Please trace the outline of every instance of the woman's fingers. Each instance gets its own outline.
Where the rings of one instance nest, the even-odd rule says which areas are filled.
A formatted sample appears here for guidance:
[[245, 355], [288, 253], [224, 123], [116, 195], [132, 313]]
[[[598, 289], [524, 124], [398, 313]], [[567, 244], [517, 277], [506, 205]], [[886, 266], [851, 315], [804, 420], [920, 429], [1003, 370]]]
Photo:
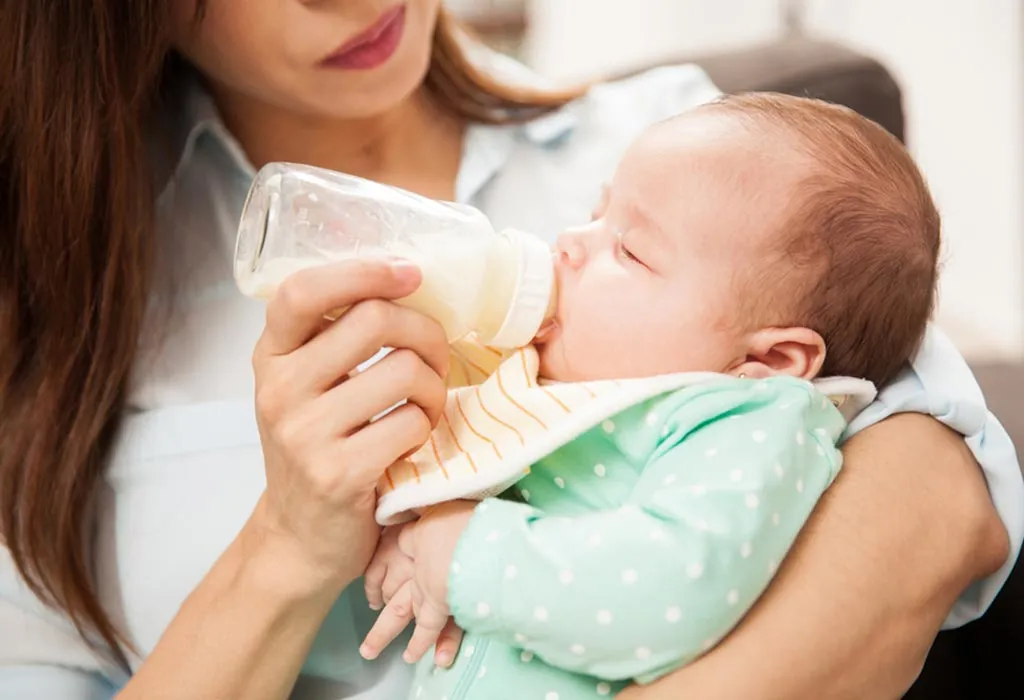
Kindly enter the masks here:
[[[361, 411], [363, 420], [350, 423], [347, 431], [409, 396], [401, 395], [402, 383], [412, 382], [426, 370], [443, 380], [449, 370], [450, 350], [444, 332], [436, 322], [418, 313], [386, 301], [370, 300], [356, 305], [303, 346], [286, 356], [263, 358], [254, 356], [257, 372], [257, 401], [264, 399], [277, 406], [287, 406], [318, 397], [330, 389], [347, 392], [343, 387], [346, 376], [385, 347], [399, 348], [391, 362], [393, 377], [377, 371], [372, 373], [373, 381], [363, 382], [359, 392], [353, 391], [344, 398], [347, 414], [358, 413], [357, 404], [372, 402], [377, 410]], [[375, 366], [358, 374], [353, 379], [369, 374]], [[382, 405], [382, 398], [390, 402]]]
[[314, 409], [324, 426], [330, 425], [334, 434], [343, 435], [356, 430], [388, 409], [403, 401], [419, 406], [427, 416], [431, 426], [436, 425], [444, 409], [447, 393], [444, 380], [429, 367], [412, 350], [403, 349], [394, 351], [372, 367], [315, 399]]
[[449, 617], [447, 622], [436, 642], [434, 660], [436, 665], [446, 669], [451, 666], [458, 652], [462, 642], [464, 631], [455, 623], [454, 618]]
[[377, 658], [384, 648], [402, 632], [414, 618], [413, 601], [413, 583], [410, 581], [397, 591], [395, 596], [387, 603], [365, 638], [360, 648], [360, 653], [364, 658], [371, 660]]
[[[289, 530], [310, 561], [339, 581], [350, 581], [370, 566], [380, 532], [373, 518], [377, 482], [388, 466], [423, 445], [442, 410], [449, 349], [443, 331], [434, 321], [387, 301], [413, 293], [422, 278], [418, 269], [407, 264], [363, 260], [303, 271], [286, 280], [268, 306], [266, 327], [253, 355], [257, 415], [267, 476], [264, 516], [273, 528]], [[371, 604], [378, 605], [398, 586], [400, 565], [384, 562], [372, 567], [366, 593]], [[384, 346], [399, 348], [389, 358], [349, 381], [349, 372]], [[336, 322], [324, 320], [342, 309], [348, 309]]]
[[447, 376], [450, 358], [450, 349], [444, 332], [440, 325], [424, 315], [389, 302], [378, 300], [367, 300], [356, 304], [319, 334], [294, 353], [293, 357], [304, 370], [305, 377], [296, 377], [297, 382], [312, 393], [317, 393], [336, 384], [339, 378], [343, 377], [374, 356], [384, 347], [409, 349], [417, 355], [441, 377]]
[[421, 277], [419, 270], [408, 262], [364, 259], [347, 261], [300, 271], [285, 280], [280, 286], [268, 305], [265, 331], [257, 347], [257, 356], [274, 356], [285, 355], [297, 349], [318, 333], [322, 327], [324, 317], [336, 310], [346, 308], [367, 299], [397, 299], [412, 293], [420, 283]]
[[431, 424], [425, 412], [417, 405], [405, 404], [366, 426], [339, 443], [336, 456], [325, 468], [347, 471], [346, 478], [371, 486], [375, 485], [386, 468], [404, 455], [421, 447], [430, 438]]

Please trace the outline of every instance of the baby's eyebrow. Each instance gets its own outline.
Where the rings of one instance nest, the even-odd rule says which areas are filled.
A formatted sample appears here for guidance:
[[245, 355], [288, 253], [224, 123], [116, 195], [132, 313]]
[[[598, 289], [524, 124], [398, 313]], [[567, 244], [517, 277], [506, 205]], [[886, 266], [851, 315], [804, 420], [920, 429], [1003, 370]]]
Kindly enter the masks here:
[[667, 247], [671, 246], [671, 241], [664, 230], [650, 211], [638, 202], [631, 202], [627, 207], [630, 217], [634, 219], [646, 231], [650, 232], [654, 241], [659, 245]]

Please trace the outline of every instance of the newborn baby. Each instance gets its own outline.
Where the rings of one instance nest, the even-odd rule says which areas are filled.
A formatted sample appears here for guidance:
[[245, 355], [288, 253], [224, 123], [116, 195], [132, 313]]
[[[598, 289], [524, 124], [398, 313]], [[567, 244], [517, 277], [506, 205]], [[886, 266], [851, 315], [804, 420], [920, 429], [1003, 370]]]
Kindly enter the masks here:
[[[629, 148], [590, 223], [562, 234], [557, 244], [556, 276], [559, 293], [556, 319], [530, 346], [506, 357], [470, 343], [456, 345], [455, 380], [445, 416], [425, 448], [390, 470], [381, 484], [379, 520], [397, 524], [413, 510], [423, 517], [387, 531], [366, 579], [371, 606], [388, 603], [363, 647], [370, 658], [416, 617], [406, 658], [417, 661], [433, 643], [451, 615], [467, 634], [452, 667], [420, 664], [414, 698], [572, 700], [614, 694], [630, 681], [649, 682], [697, 658], [727, 634], [761, 595], [819, 498], [841, 467], [837, 444], [850, 417], [873, 398], [873, 386], [889, 382], [916, 351], [933, 307], [940, 221], [923, 179], [905, 149], [885, 130], [844, 108], [802, 98], [758, 94], [724, 98], [649, 129]], [[515, 483], [502, 499], [454, 500], [492, 495]]]

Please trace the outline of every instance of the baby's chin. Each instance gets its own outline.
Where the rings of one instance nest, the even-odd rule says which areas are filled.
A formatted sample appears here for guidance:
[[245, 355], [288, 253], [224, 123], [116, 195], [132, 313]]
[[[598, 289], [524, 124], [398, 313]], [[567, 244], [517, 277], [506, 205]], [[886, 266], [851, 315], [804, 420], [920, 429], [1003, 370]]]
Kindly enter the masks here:
[[593, 352], [588, 352], [588, 346], [577, 342], [567, 342], [563, 329], [556, 324], [554, 328], [542, 338], [539, 334], [533, 343], [538, 353], [539, 361], [539, 377], [545, 380], [568, 383], [630, 378], [630, 373], [623, 371], [629, 368], [619, 366], [614, 362], [601, 361], [593, 356]]
[[538, 335], [533, 344], [537, 350], [539, 358], [539, 375], [542, 379], [558, 382], [581, 382], [615, 378], [619, 378], [614, 371], [616, 368], [606, 366], [602, 363], [595, 364], [595, 358], [584, 349], [582, 353], [576, 351], [586, 347], [578, 342], [568, 342], [563, 328], [556, 324], [545, 336]]
[[539, 356], [539, 378], [552, 381], [565, 382], [579, 380], [568, 373], [568, 365], [565, 360], [564, 353], [560, 352], [555, 334], [551, 334], [547, 339], [540, 339], [533, 341]]

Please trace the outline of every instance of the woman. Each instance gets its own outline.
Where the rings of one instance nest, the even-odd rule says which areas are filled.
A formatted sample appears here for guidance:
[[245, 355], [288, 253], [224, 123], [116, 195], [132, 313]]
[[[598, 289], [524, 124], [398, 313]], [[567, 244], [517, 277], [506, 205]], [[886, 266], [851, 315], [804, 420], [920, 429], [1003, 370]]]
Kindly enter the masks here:
[[[401, 264], [352, 264], [298, 274], [284, 285], [266, 309], [237, 295], [230, 280], [234, 226], [255, 165], [281, 160], [311, 163], [481, 207], [495, 222], [550, 234], [582, 217], [626, 144], [649, 123], [711, 98], [716, 91], [694, 67], [665, 69], [570, 100], [474, 68], [439, 0], [251, 0], [243, 6], [223, 0], [144, 0], [54, 4], [9, 0], [0, 11], [0, 227], [0, 528], [10, 557], [0, 562], [0, 689], [2, 697], [251, 698], [315, 697], [385, 699], [404, 697], [410, 675], [396, 655], [363, 663], [356, 647], [371, 618], [357, 583], [378, 536], [372, 517], [375, 479], [393, 460], [423, 441], [443, 402], [446, 346], [436, 323], [387, 302], [416, 288], [419, 272]], [[944, 617], [957, 624], [979, 614], [1001, 584], [1019, 544], [1022, 489], [1010, 441], [985, 411], [977, 387], [954, 350], [933, 332], [917, 363], [854, 426], [846, 468], [769, 592], [734, 635], [704, 659], [653, 686], [626, 691], [624, 698], [895, 697], [909, 685]], [[349, 380], [348, 373], [384, 345], [399, 351]], [[967, 437], [967, 442], [926, 415], [886, 416], [903, 411], [930, 412]], [[354, 307], [334, 325], [321, 322], [325, 311]], [[992, 508], [979, 462], [1013, 539]], [[380, 421], [369, 419], [403, 398], [409, 403]], [[999, 569], [959, 600], [961, 590]]]

